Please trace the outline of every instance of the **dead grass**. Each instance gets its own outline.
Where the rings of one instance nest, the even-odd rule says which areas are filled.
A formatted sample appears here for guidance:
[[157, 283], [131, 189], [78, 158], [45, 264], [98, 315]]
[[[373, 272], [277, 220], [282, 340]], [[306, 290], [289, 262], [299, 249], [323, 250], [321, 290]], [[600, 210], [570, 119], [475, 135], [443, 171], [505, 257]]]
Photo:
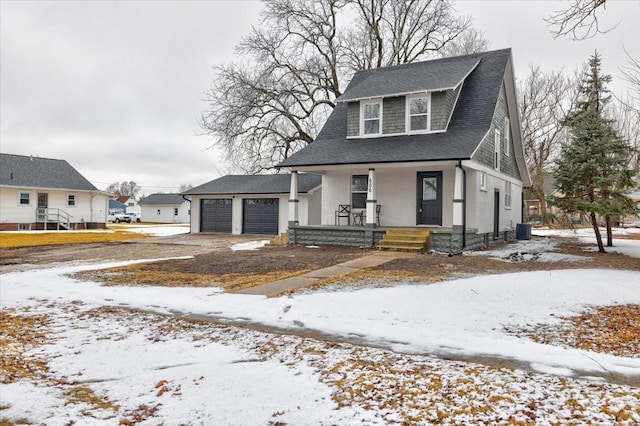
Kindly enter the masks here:
[[118, 231], [112, 232], [71, 232], [57, 232], [31, 233], [14, 233], [0, 232], [0, 248], [12, 248], [72, 244], [97, 243], [119, 241], [146, 238], [150, 236], [144, 234]]
[[562, 323], [549, 325], [536, 325], [520, 330], [506, 330], [517, 335], [522, 333], [534, 341], [545, 344], [567, 346], [595, 352], [613, 354], [619, 356], [636, 358], [640, 357], [640, 305], [634, 304], [603, 307], [592, 311], [584, 312], [580, 315], [560, 318]]
[[213, 274], [204, 274], [174, 271], [168, 271], [149, 269], [149, 264], [145, 263], [123, 267], [79, 272], [71, 276], [76, 279], [96, 281], [108, 286], [151, 286], [174, 287], [221, 287], [231, 292], [240, 290], [309, 272], [309, 268], [295, 271], [287, 270], [273, 271], [259, 274], [241, 273]]
[[48, 370], [47, 362], [35, 358], [26, 356], [25, 353], [45, 343], [49, 334], [48, 325], [49, 319], [45, 316], [41, 315], [27, 316], [18, 314], [14, 309], [3, 309], [0, 313], [0, 363], [2, 367], [0, 371], [0, 383], [7, 384], [23, 379], [30, 379], [37, 380], [43, 377]]

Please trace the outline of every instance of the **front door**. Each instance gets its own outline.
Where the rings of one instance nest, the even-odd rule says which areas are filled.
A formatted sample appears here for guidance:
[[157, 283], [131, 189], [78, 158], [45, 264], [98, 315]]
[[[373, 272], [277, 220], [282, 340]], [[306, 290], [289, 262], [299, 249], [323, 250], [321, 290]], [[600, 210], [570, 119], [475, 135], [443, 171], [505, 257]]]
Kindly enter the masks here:
[[417, 187], [418, 191], [418, 198], [417, 224], [432, 225], [442, 225], [442, 172], [420, 172], [418, 175], [418, 183]]

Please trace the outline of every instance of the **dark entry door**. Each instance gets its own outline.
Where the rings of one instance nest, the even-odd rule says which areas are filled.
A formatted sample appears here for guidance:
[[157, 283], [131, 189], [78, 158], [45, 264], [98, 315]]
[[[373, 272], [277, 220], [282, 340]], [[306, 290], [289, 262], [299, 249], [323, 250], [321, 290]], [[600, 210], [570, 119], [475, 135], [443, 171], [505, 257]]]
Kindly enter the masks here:
[[279, 199], [275, 198], [268, 198], [266, 199], [244, 199], [243, 206], [243, 232], [251, 234], [278, 234], [279, 212]]
[[434, 225], [442, 225], [442, 172], [420, 172], [418, 175], [418, 200], [417, 207], [418, 205], [417, 220], [417, 224]]
[[500, 231], [499, 227], [500, 219], [500, 192], [497, 188], [494, 193], [494, 236], [493, 234], [494, 239], [498, 239]]

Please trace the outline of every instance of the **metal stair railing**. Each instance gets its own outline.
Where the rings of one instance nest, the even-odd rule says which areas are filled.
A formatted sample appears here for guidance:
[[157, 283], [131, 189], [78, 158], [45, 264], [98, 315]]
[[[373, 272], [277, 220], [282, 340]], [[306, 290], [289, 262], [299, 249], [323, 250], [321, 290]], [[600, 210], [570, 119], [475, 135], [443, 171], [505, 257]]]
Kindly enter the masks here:
[[44, 229], [46, 230], [48, 226], [48, 223], [56, 223], [56, 229], [60, 230], [61, 226], [67, 230], [71, 229], [71, 219], [73, 216], [61, 209], [57, 208], [37, 208], [37, 217], [36, 221], [44, 223]]

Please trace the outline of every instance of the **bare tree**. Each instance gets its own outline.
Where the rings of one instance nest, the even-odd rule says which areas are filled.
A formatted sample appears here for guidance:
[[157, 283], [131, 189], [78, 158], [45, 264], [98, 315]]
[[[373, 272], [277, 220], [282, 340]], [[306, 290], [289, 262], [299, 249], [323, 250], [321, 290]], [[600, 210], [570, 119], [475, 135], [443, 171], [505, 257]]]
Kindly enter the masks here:
[[551, 32], [555, 38], [562, 36], [568, 36], [576, 40], [582, 40], [594, 37], [598, 34], [609, 32], [616, 27], [605, 28], [601, 28], [597, 13], [600, 9], [605, 9], [607, 0], [571, 0], [568, 7], [555, 13], [544, 20], [552, 27]]
[[622, 74], [622, 78], [632, 85], [631, 87], [627, 104], [639, 114], [640, 114], [640, 60], [631, 56], [625, 49], [625, 53], [627, 54], [627, 64], [621, 67], [620, 70]]
[[133, 181], [128, 182], [124, 181], [122, 182], [116, 182], [109, 185], [106, 189], [106, 191], [114, 194], [118, 196], [130, 196], [136, 198], [141, 188]]
[[180, 193], [186, 192], [194, 187], [192, 184], [180, 184], [178, 191]]
[[357, 70], [406, 63], [434, 56], [468, 29], [470, 18], [455, 17], [450, 0], [266, 0], [260, 27], [254, 27], [236, 49], [245, 61], [214, 67], [215, 79], [204, 97], [209, 107], [201, 114], [200, 126], [216, 146], [220, 147], [234, 168], [243, 172], [255, 173], [272, 169], [275, 164], [312, 142], [353, 72]]
[[485, 37], [483, 32], [476, 29], [476, 28], [471, 27], [466, 30], [458, 37], [444, 47], [440, 52], [445, 57], [465, 55], [489, 50], [490, 46], [489, 42]]
[[530, 74], [523, 83], [519, 85], [519, 104], [526, 161], [532, 178], [531, 194], [540, 201], [541, 209], [540, 214], [543, 221], [548, 222], [548, 216], [546, 206], [546, 188], [550, 185], [545, 185], [550, 177], [554, 161], [566, 137], [562, 122], [569, 111], [576, 95], [576, 83], [570, 78], [565, 76], [562, 71], [541, 72], [539, 66], [530, 66]]
[[606, 116], [614, 121], [613, 125], [616, 131], [622, 138], [628, 142], [632, 150], [629, 167], [636, 174], [640, 173], [640, 105], [636, 103], [635, 99], [629, 98], [625, 100], [620, 100], [615, 97], [615, 102], [611, 103], [606, 110]]

